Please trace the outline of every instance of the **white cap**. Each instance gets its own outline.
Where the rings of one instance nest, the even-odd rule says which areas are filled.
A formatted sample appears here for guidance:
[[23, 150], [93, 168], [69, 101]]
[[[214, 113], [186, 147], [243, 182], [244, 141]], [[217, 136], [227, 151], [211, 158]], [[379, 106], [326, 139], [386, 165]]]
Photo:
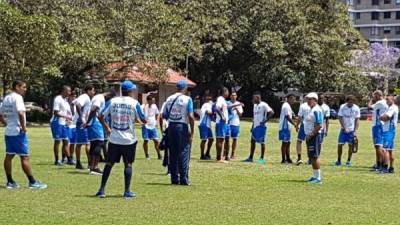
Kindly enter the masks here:
[[317, 100], [318, 100], [318, 94], [314, 92], [311, 92], [307, 94], [306, 97], [307, 98], [313, 98]]

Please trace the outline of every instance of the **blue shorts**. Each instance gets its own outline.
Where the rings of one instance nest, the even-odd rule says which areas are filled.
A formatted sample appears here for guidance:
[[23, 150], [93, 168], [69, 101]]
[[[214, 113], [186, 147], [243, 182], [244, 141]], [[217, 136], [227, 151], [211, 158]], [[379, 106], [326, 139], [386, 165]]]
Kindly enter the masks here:
[[227, 134], [226, 135], [227, 130], [227, 126], [229, 126], [224, 122], [219, 122], [221, 123], [217, 123], [215, 128], [216, 130], [216, 138], [226, 138]]
[[88, 133], [87, 128], [82, 128], [82, 124], [81, 123], [77, 123], [76, 128], [77, 139], [77, 143], [75, 144], [79, 144], [84, 145], [89, 144]]
[[395, 132], [396, 131], [385, 131], [387, 132], [383, 132], [383, 147], [385, 150], [392, 151], [394, 148]]
[[14, 155], [25, 156], [29, 156], [29, 146], [28, 139], [26, 133], [20, 133], [19, 135], [15, 136], [5, 136], [6, 152], [7, 155]]
[[210, 128], [206, 126], [198, 126], [199, 129], [200, 139], [203, 140], [213, 139], [213, 134], [211, 128]]
[[297, 139], [300, 141], [304, 141], [306, 140], [306, 136], [303, 123], [302, 122], [299, 128]]
[[229, 124], [228, 123], [225, 127], [225, 138], [230, 138], [231, 132], [231, 128]]
[[143, 140], [158, 140], [158, 133], [156, 128], [150, 129], [146, 128], [143, 124], [142, 129], [142, 136]]
[[233, 139], [238, 139], [240, 135], [240, 126], [230, 125], [230, 137]]
[[321, 148], [322, 138], [320, 133], [313, 138], [307, 141], [306, 142], [308, 153], [308, 157], [311, 158], [317, 158], [320, 156], [321, 150]]
[[265, 144], [265, 140], [267, 129], [267, 127], [265, 126], [259, 126], [257, 127], [252, 129], [251, 134], [252, 132], [252, 136], [251, 138], [257, 143]]
[[375, 146], [383, 146], [383, 127], [381, 126], [376, 126], [372, 127], [372, 132], [373, 142]]
[[284, 130], [280, 130], [279, 133], [279, 140], [282, 142], [291, 142], [291, 131], [288, 129], [282, 129]]
[[88, 138], [89, 141], [97, 141], [95, 140], [103, 141], [104, 139], [104, 130], [102, 124], [97, 120], [93, 120], [93, 123], [87, 128]]
[[52, 136], [54, 140], [68, 140], [68, 126], [66, 125], [62, 125], [57, 122], [59, 121], [52, 121], [51, 124], [51, 128]]
[[76, 144], [77, 142], [77, 133], [76, 128], [69, 128], [68, 131], [68, 135], [69, 143], [72, 144]]
[[344, 145], [345, 143], [352, 144], [353, 144], [354, 138], [354, 131], [348, 132], [350, 133], [345, 133], [343, 129], [341, 129], [339, 134], [338, 143], [340, 145]]

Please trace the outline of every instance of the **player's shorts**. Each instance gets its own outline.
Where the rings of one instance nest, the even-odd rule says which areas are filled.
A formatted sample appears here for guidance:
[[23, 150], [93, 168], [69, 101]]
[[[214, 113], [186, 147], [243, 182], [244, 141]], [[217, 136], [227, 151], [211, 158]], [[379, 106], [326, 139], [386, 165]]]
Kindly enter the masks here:
[[225, 138], [228, 138], [229, 140], [231, 133], [230, 125], [228, 124], [226, 124], [225, 129]]
[[385, 131], [387, 132], [383, 132], [383, 147], [385, 150], [392, 151], [394, 148], [395, 132], [396, 131]]
[[350, 131], [349, 133], [345, 133], [343, 129], [341, 129], [339, 135], [338, 140], [338, 144], [340, 145], [344, 145], [345, 143], [352, 144], [353, 144], [354, 138], [354, 131]]
[[230, 137], [233, 139], [238, 139], [240, 135], [240, 126], [230, 125]]
[[205, 140], [212, 139], [213, 138], [213, 134], [211, 128], [210, 128], [206, 126], [198, 126], [199, 130], [200, 138], [201, 140]]
[[306, 140], [306, 136], [303, 123], [302, 122], [299, 128], [297, 139], [300, 141], [304, 141]]
[[51, 122], [51, 128], [52, 136], [54, 140], [68, 140], [68, 126], [66, 125], [59, 124], [57, 120]]
[[122, 157], [124, 163], [133, 163], [135, 159], [136, 148], [137, 142], [133, 144], [129, 145], [122, 145], [114, 144], [110, 142], [108, 145], [108, 150], [106, 162], [109, 163], [119, 163]]
[[93, 120], [92, 124], [87, 128], [88, 139], [89, 141], [93, 141], [97, 140], [102, 141], [104, 140], [104, 130], [102, 124], [96, 119], [97, 120]]
[[74, 128], [68, 128], [68, 139], [70, 144], [76, 144], [77, 142], [77, 134], [76, 127]]
[[256, 143], [265, 144], [265, 140], [266, 136], [267, 128], [266, 126], [258, 126], [254, 128], [253, 128], [251, 132], [252, 133], [252, 137], [251, 137]]
[[90, 141], [90, 145], [89, 154], [91, 156], [101, 156], [101, 153], [104, 146], [104, 142], [101, 140], [92, 140], [94, 141]]
[[321, 138], [322, 140], [321, 134], [319, 134], [317, 135], [311, 139], [307, 141], [306, 141], [308, 156], [310, 158], [317, 158], [320, 156], [321, 150]]
[[88, 133], [87, 128], [82, 128], [82, 124], [81, 123], [77, 123], [76, 128], [77, 139], [77, 143], [75, 144], [83, 144], [81, 145], [89, 144]]
[[291, 131], [288, 129], [283, 129], [279, 131], [279, 140], [282, 142], [291, 142]]
[[149, 129], [144, 126], [142, 126], [142, 136], [143, 140], [158, 140], [158, 133], [156, 128], [150, 129]]
[[25, 156], [29, 156], [29, 146], [28, 139], [26, 133], [22, 133], [22, 132], [16, 136], [5, 136], [6, 152], [7, 155], [14, 155]]
[[227, 134], [226, 135], [227, 130], [227, 126], [229, 126], [224, 122], [218, 122], [220, 123], [216, 123], [216, 128], [215, 126], [216, 132], [216, 138], [226, 138]]
[[381, 126], [376, 126], [372, 127], [372, 132], [373, 142], [375, 146], [383, 146], [383, 127]]

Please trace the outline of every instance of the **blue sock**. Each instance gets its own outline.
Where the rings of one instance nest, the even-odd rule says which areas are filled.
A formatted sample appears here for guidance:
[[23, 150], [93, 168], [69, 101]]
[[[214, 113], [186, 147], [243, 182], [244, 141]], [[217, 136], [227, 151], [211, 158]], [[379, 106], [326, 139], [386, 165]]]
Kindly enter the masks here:
[[125, 192], [129, 192], [130, 190], [130, 186], [132, 175], [132, 167], [125, 167], [124, 171], [125, 185]]
[[112, 169], [112, 166], [110, 165], [105, 165], [103, 172], [102, 178], [101, 181], [101, 185], [100, 189], [104, 191], [106, 184]]

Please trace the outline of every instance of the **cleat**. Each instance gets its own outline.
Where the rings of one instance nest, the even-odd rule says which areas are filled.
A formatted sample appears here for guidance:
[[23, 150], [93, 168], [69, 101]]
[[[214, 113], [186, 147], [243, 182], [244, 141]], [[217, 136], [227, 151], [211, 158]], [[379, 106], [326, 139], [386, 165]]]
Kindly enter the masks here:
[[225, 156], [224, 160], [225, 158], [225, 161], [230, 161], [230, 158], [227, 156]]
[[394, 173], [394, 168], [392, 167], [390, 167], [388, 171], [388, 173], [394, 174], [395, 172]]
[[[337, 161], [334, 163], [334, 167], [335, 166], [339, 167], [342, 166], [341, 161]], [[346, 162], [346, 164], [347, 164], [347, 163]]]
[[288, 164], [292, 164], [293, 162], [290, 158], [286, 161]]
[[298, 166], [304, 163], [300, 158], [298, 161], [297, 159], [296, 165]]
[[351, 161], [347, 161], [346, 163], [346, 167], [352, 167], [352, 165]]
[[261, 165], [265, 165], [265, 160], [261, 158], [258, 160], [258, 164]]
[[42, 183], [39, 181], [35, 181], [34, 183], [30, 183], [29, 185], [29, 189], [47, 189], [48, 186], [46, 184]]
[[75, 168], [79, 170], [83, 170], [84, 169], [82, 165], [80, 165], [82, 164], [78, 162], [75, 167]]
[[90, 173], [88, 174], [93, 175], [100, 175], [100, 177], [103, 173], [103, 171], [101, 169], [97, 168], [93, 170], [90, 170]]
[[54, 162], [54, 165], [60, 167], [58, 166], [63, 166], [63, 162], [59, 160], [58, 160]]
[[249, 157], [250, 158], [248, 158], [242, 161], [244, 162], [253, 163], [253, 159]]
[[21, 187], [15, 182], [7, 182], [6, 187], [6, 189], [18, 189]]
[[313, 184], [322, 184], [322, 181], [320, 179], [314, 178], [314, 179], [308, 182], [308, 183]]
[[95, 196], [99, 198], [105, 198], [106, 196], [104, 191], [103, 190], [99, 190], [96, 194]]
[[76, 165], [76, 161], [72, 159], [71, 159], [67, 161], [67, 165]]
[[130, 192], [125, 192], [123, 196], [125, 200], [126, 199], [131, 199], [136, 197], [136, 194], [132, 192], [128, 191]]
[[315, 180], [317, 178], [313, 177], [309, 178], [311, 179], [306, 180], [306, 182], [311, 182]]

